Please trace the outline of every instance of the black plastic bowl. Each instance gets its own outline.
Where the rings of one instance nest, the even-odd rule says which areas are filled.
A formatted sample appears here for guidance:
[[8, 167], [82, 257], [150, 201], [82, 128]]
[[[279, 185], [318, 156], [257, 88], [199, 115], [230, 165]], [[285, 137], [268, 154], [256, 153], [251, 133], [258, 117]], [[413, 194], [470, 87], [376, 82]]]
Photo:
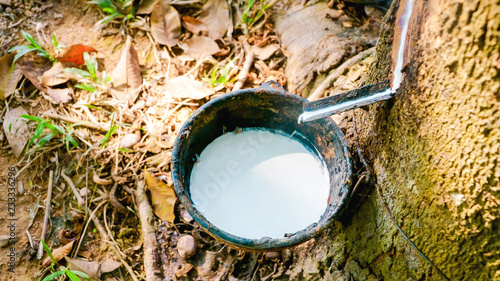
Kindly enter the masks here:
[[[172, 175], [175, 191], [180, 201], [196, 221], [215, 238], [236, 247], [253, 250], [272, 250], [295, 245], [310, 239], [329, 226], [334, 219], [338, 218], [345, 207], [349, 198], [352, 185], [351, 180], [352, 175], [351, 162], [349, 155], [348, 146], [343, 134], [331, 118], [326, 118], [301, 124], [296, 123], [303, 107], [308, 101], [301, 97], [284, 91], [278, 83], [271, 81], [258, 88], [242, 90], [230, 93], [217, 98], [200, 107], [184, 124], [175, 142], [172, 155]], [[208, 144], [226, 132], [234, 131], [238, 128], [247, 128], [254, 127], [276, 129], [292, 135], [295, 131], [307, 139], [302, 142], [306, 145], [313, 146], [322, 156], [328, 168], [330, 175], [330, 192], [327, 209], [319, 221], [302, 230], [279, 239], [274, 239], [266, 237], [259, 239], [251, 239], [235, 236], [220, 229], [207, 220], [196, 208], [190, 198], [190, 177], [193, 166], [197, 158]]]

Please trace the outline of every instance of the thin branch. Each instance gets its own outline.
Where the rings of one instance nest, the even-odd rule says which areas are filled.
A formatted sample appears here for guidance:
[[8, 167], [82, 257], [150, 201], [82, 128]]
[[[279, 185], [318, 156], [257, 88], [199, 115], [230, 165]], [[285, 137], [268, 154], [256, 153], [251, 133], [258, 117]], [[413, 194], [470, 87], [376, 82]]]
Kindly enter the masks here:
[[240, 90], [244, 84], [248, 76], [249, 72], [254, 60], [254, 53], [251, 51], [247, 53], [244, 64], [243, 69], [240, 74], [239, 77], [232, 90], [235, 91]]
[[64, 116], [55, 113], [49, 112], [45, 112], [41, 115], [54, 119], [56, 119], [72, 123], [77, 123], [83, 126], [103, 131], [108, 131], [105, 125], [102, 125], [87, 121], [83, 121], [72, 117]]
[[314, 101], [321, 98], [326, 90], [340, 77], [345, 70], [353, 65], [366, 56], [371, 54], [375, 51], [375, 47], [365, 50], [350, 58], [333, 71], [314, 91], [313, 93], [309, 95], [307, 99], [311, 101]]
[[[41, 237], [40, 239], [45, 241], [45, 236], [46, 234], [48, 221], [51, 209], [52, 194], [53, 186], [53, 177], [54, 173], [53, 170], [50, 170], [49, 175], [49, 179], [47, 193], [46, 203], [45, 208], [45, 212], [42, 231]], [[39, 242], [39, 247], [37, 255], [38, 260], [42, 259], [43, 255], [43, 244]]]
[[144, 263], [145, 272], [147, 281], [160, 281], [161, 272], [159, 256], [157, 251], [158, 247], [155, 235], [155, 230], [153, 225], [154, 217], [153, 211], [148, 198], [144, 189], [144, 181], [137, 181], [137, 190], [136, 194], [138, 209], [138, 213], [141, 223], [142, 235], [143, 239]]

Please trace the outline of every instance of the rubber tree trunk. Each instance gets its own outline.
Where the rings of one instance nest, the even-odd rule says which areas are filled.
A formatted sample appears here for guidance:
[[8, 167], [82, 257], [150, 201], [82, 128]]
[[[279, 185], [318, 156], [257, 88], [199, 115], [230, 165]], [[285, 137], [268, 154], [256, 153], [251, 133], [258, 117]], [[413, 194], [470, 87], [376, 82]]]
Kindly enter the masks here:
[[[451, 280], [500, 280], [500, 15], [500, 2], [496, 0], [415, 0], [406, 49], [407, 53], [402, 86], [393, 100], [371, 106], [366, 110], [356, 109], [359, 136], [364, 155], [372, 167], [384, 198], [396, 220], [406, 234], [429, 259]], [[294, 262], [288, 271], [290, 279], [341, 280], [389, 280], [442, 280], [441, 276], [406, 241], [391, 222], [375, 190], [371, 189], [358, 208], [354, 209], [360, 202], [351, 202], [351, 210], [341, 222], [336, 222], [330, 229], [315, 240], [295, 248]], [[405, 4], [395, 0], [384, 21], [375, 60], [368, 75], [368, 82], [377, 82], [389, 78], [394, 60], [394, 47], [398, 42], [398, 7]], [[342, 122], [352, 143], [352, 112], [344, 115]], [[354, 201], [363, 198], [354, 196]]]

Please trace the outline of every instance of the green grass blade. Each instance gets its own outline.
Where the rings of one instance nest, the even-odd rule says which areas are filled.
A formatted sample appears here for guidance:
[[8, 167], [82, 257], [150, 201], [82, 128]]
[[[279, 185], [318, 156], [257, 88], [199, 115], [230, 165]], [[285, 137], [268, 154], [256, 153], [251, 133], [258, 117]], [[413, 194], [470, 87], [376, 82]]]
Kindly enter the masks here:
[[45, 240], [41, 239], [41, 242], [45, 251], [46, 251], [49, 256], [54, 263], [58, 263], [57, 262], [53, 256], [50, 250], [50, 249], [44, 241]]
[[79, 84], [75, 86], [76, 88], [84, 90], [90, 92], [95, 92], [96, 90], [95, 86], [91, 85], [93, 84], [86, 83], [88, 84]]
[[43, 118], [35, 116], [28, 115], [26, 114], [22, 114], [21, 117], [25, 119], [31, 120], [32, 121], [41, 122], [45, 122], [47, 121], [43, 119]]
[[32, 51], [36, 50], [37, 49], [27, 48], [25, 49], [19, 50], [17, 54], [15, 56], [13, 60], [12, 67], [13, 70], [14, 68], [15, 62], [21, 57], [27, 53], [31, 52]]
[[65, 273], [64, 271], [59, 271], [55, 272], [45, 277], [42, 281], [48, 281], [53, 279]]
[[81, 281], [79, 277], [72, 271], [68, 270], [65, 270], [66, 275], [68, 276], [70, 280], [75, 281]]
[[89, 279], [88, 275], [85, 273], [80, 271], [74, 270], [70, 271], [75, 274], [84, 278]]
[[43, 146], [53, 138], [56, 133], [52, 132], [51, 133], [44, 137], [38, 141], [38, 145], [41, 147]]
[[84, 52], [83, 56], [86, 64], [87, 69], [93, 79], [96, 75], [96, 69], [90, 56], [87, 52]]
[[34, 46], [38, 49], [42, 49], [41, 45], [36, 41], [32, 35], [22, 30], [21, 32], [24, 37]]
[[74, 74], [76, 74], [85, 78], [90, 78], [92, 77], [90, 73], [86, 71], [75, 68], [65, 68], [63, 71], [67, 73]]
[[58, 48], [58, 44], [57, 39], [55, 34], [53, 34], [52, 39], [52, 41], [54, 49], [57, 49]]

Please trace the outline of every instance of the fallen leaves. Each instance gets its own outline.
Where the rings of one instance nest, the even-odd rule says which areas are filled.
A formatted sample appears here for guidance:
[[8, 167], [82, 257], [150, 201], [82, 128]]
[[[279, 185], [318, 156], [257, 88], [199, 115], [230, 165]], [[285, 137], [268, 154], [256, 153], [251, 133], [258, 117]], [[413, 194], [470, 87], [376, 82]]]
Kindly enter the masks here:
[[218, 53], [220, 49], [215, 41], [208, 37], [204, 36], [193, 35], [190, 39], [186, 40], [184, 44], [179, 46], [184, 50], [186, 55], [195, 59], [200, 60], [208, 56]]
[[44, 58], [36, 57], [33, 55], [26, 55], [19, 60], [20, 69], [23, 75], [39, 90], [47, 94], [52, 98], [54, 102], [59, 103], [65, 103], [71, 100], [71, 95], [73, 92], [73, 87], [59, 88], [54, 88], [44, 85], [41, 81], [42, 75], [52, 67], [52, 62], [49, 60]]
[[161, 219], [166, 221], [173, 224], [175, 217], [174, 208], [176, 201], [176, 195], [172, 187], [168, 185], [162, 181], [156, 178], [148, 172], [145, 172], [145, 180], [147, 188], [150, 191], [151, 195], [152, 206], [155, 214]]
[[57, 62], [59, 63], [54, 64], [54, 66], [47, 71], [42, 74], [42, 76], [41, 81], [44, 86], [48, 86], [49, 87], [59, 85], [63, 83], [66, 83], [69, 79], [69, 78], [63, 70], [65, 69], [65, 68], [61, 62]]
[[[55, 260], [56, 261], [60, 261], [63, 257], [68, 255], [71, 251], [74, 243], [76, 241], [71, 241], [71, 242], [67, 244], [52, 251], [52, 255]], [[42, 265], [43, 267], [49, 266], [52, 262], [52, 261], [50, 257], [47, 257], [43, 260]]]
[[182, 18], [183, 22], [182, 22], [184, 27], [189, 31], [196, 35], [206, 34], [208, 33], [208, 29], [206, 25], [201, 21], [193, 17], [189, 16], [183, 16]]
[[198, 81], [185, 76], [179, 76], [167, 82], [166, 83], [166, 94], [172, 97], [177, 98], [187, 98], [196, 100], [204, 98], [211, 95], [216, 92], [211, 88], [206, 86], [205, 82]]
[[122, 53], [120, 60], [110, 76], [113, 78], [113, 87], [110, 92], [119, 100], [126, 102], [130, 105], [133, 104], [140, 92], [140, 88], [142, 84], [142, 78], [138, 55], [132, 44], [130, 36], [127, 39], [125, 48]]
[[231, 19], [229, 15], [229, 9], [226, 0], [208, 0], [203, 6], [200, 16], [199, 15], [198, 20], [202, 21], [207, 27], [208, 31], [208, 35], [211, 39], [216, 40], [222, 38], [226, 34], [229, 29], [232, 29], [232, 23]]
[[18, 107], [11, 110], [6, 113], [4, 118], [3, 125], [4, 131], [8, 141], [12, 149], [15, 156], [18, 157], [23, 153], [24, 147], [30, 138], [29, 129], [27, 124], [25, 120], [21, 116], [24, 114], [28, 114], [26, 110], [22, 107]]
[[174, 7], [170, 5], [168, 0], [160, 0], [155, 6], [152, 12], [151, 17], [151, 33], [152, 35], [158, 43], [171, 47], [175, 46], [178, 42], [181, 34], [181, 24], [179, 15], [177, 11]]
[[91, 53], [97, 51], [92, 47], [81, 44], [75, 44], [77, 45], [72, 45], [64, 49], [56, 58], [58, 62], [66, 62], [71, 63], [75, 65], [84, 65], [85, 61], [83, 56], [84, 52]]
[[21, 73], [20, 69], [18, 65], [16, 65], [12, 69], [12, 64], [15, 56], [16, 55], [12, 53], [4, 56], [0, 58], [0, 99], [3, 100], [15, 91], [17, 84], [21, 78]]

